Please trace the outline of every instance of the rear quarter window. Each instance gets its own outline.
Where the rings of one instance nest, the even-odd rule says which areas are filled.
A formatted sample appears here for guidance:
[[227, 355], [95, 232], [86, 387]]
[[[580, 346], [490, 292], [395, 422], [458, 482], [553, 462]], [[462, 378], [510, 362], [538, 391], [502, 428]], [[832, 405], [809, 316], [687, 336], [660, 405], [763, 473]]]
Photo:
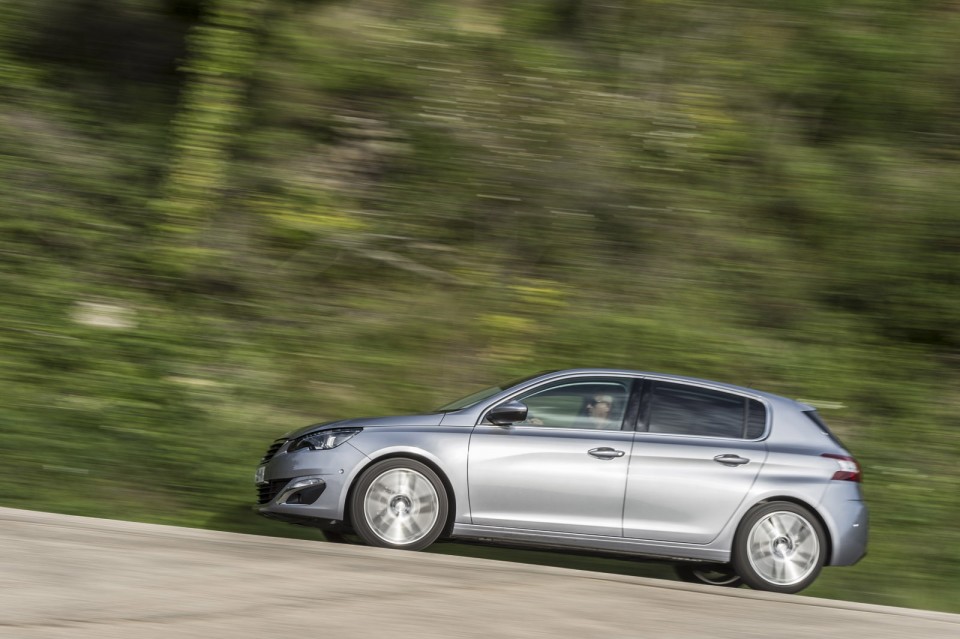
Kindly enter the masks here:
[[765, 431], [767, 416], [766, 408], [763, 403], [756, 400], [750, 399], [748, 405], [747, 425], [745, 439], [756, 439], [761, 437]]

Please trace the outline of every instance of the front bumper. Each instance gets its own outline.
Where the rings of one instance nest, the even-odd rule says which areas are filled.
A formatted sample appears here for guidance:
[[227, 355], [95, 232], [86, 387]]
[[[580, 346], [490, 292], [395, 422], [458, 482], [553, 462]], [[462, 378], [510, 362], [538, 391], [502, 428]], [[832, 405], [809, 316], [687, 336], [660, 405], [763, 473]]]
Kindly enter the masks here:
[[255, 510], [260, 514], [270, 518], [325, 527], [337, 526], [343, 521], [347, 489], [355, 470], [367, 460], [366, 456], [347, 442], [330, 450], [301, 450], [287, 453], [288, 442], [281, 446], [262, 467], [262, 475], [258, 469], [258, 504]]

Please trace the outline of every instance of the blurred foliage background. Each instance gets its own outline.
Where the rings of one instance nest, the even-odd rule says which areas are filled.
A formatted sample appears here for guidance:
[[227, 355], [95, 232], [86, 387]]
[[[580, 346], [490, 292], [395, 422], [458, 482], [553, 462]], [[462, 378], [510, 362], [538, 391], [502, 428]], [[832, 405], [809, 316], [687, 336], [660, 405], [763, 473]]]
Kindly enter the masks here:
[[297, 426], [338, 417], [423, 410], [493, 382], [543, 369], [573, 366], [615, 366], [689, 374], [753, 386], [815, 403], [864, 465], [873, 520], [870, 554], [855, 568], [828, 570], [807, 594], [960, 612], [960, 37], [960, 6], [949, 0], [766, 1], [624, 0], [3, 0], [0, 13], [0, 415], [0, 503], [9, 506], [280, 535], [320, 535], [253, 516], [252, 470], [271, 439]]

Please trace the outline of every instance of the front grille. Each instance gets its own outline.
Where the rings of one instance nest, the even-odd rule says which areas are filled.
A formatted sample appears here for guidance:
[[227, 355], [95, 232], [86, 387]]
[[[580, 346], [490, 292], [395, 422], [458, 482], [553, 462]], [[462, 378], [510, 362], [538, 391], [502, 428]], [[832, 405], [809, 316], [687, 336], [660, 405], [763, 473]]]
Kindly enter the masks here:
[[266, 463], [272, 459], [276, 454], [277, 452], [287, 440], [285, 439], [278, 439], [272, 444], [263, 457], [260, 461], [261, 465]]
[[290, 480], [291, 479], [279, 479], [260, 484], [257, 486], [258, 494], [258, 504], [262, 505], [270, 502], [280, 493]]

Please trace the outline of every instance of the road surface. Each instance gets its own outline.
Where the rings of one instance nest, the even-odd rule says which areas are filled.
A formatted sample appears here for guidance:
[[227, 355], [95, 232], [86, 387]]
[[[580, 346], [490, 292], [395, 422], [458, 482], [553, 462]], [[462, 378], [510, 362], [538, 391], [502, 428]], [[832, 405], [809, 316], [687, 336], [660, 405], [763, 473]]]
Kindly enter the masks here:
[[415, 637], [419, 639], [532, 637], [625, 639], [630, 638], [893, 638], [960, 638], [960, 615], [848, 603], [806, 597], [717, 588], [659, 580], [469, 558], [407, 552], [78, 517], [0, 508], [0, 637], [16, 639], [160, 639], [214, 639]]

